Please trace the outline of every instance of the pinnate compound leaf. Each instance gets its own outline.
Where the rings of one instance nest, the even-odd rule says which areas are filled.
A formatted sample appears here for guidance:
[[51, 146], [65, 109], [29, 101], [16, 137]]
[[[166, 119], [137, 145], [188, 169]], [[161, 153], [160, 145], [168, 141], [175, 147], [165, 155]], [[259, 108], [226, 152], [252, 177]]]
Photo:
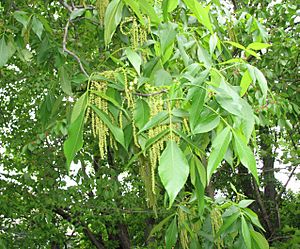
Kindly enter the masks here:
[[247, 145], [246, 140], [246, 139], [242, 134], [235, 131], [234, 132], [234, 140], [235, 148], [237, 155], [239, 158], [241, 162], [251, 173], [254, 177], [258, 184], [258, 181], [259, 183], [257, 169], [256, 165], [256, 161], [253, 153], [249, 146]]
[[185, 156], [175, 141], [168, 141], [167, 145], [161, 156], [158, 168], [158, 172], [161, 180], [168, 194], [169, 198], [169, 208], [171, 207], [177, 195], [184, 185], [186, 181], [189, 174], [189, 166], [187, 160]]
[[249, 249], [253, 248], [251, 246], [251, 237], [248, 225], [244, 217], [245, 216], [241, 216], [241, 221], [242, 235], [247, 248]]
[[106, 125], [113, 135], [116, 141], [118, 142], [126, 149], [124, 134], [122, 129], [114, 125], [111, 120], [109, 116], [104, 112], [95, 106], [94, 105], [90, 105], [91, 107], [102, 121]]
[[175, 216], [168, 228], [166, 232], [165, 238], [166, 244], [166, 249], [172, 249], [176, 242], [178, 237], [177, 219], [176, 216]]
[[124, 4], [123, 3], [121, 0], [112, 0], [107, 7], [105, 14], [104, 21], [104, 37], [105, 45], [108, 45], [110, 42], [114, 33], [115, 33], [116, 29], [120, 22], [122, 17], [122, 12]]
[[223, 160], [228, 147], [231, 140], [232, 134], [230, 128], [231, 127], [226, 127], [225, 129], [216, 136], [212, 143], [212, 150], [209, 157], [207, 167], [207, 182], [208, 184], [213, 173], [217, 168], [220, 164], [222, 160]]

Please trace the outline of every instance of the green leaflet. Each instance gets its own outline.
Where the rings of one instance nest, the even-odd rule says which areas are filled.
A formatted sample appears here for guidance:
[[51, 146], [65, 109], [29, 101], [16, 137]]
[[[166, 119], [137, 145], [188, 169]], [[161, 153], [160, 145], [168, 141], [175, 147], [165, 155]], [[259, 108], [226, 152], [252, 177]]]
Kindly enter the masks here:
[[33, 16], [32, 21], [32, 29], [34, 32], [39, 38], [41, 41], [41, 37], [44, 29], [42, 22], [35, 16]]
[[134, 119], [135, 124], [138, 129], [140, 129], [148, 122], [150, 115], [150, 108], [147, 102], [141, 99], [138, 99], [135, 105], [135, 108], [133, 113]]
[[225, 129], [216, 136], [212, 143], [212, 150], [209, 157], [207, 167], [207, 184], [208, 184], [213, 173], [217, 168], [221, 162], [223, 160], [228, 147], [231, 140], [232, 134], [230, 130], [230, 127], [226, 127]]
[[193, 130], [199, 120], [200, 116], [200, 114], [204, 106], [205, 99], [206, 95], [206, 89], [195, 87], [194, 86], [193, 91], [191, 97], [191, 107], [189, 112], [190, 116], [190, 125], [192, 130]]
[[115, 33], [116, 29], [120, 22], [122, 17], [122, 12], [124, 4], [123, 3], [121, 0], [112, 0], [109, 4], [106, 10], [104, 20], [104, 29], [105, 27], [104, 33], [104, 37], [105, 45], [107, 46], [110, 42], [114, 33]]
[[168, 22], [170, 23], [165, 23], [160, 25], [160, 28], [158, 34], [159, 34], [160, 42], [161, 55], [164, 56], [166, 53], [167, 49], [171, 47], [173, 44], [175, 40], [177, 32], [176, 30], [177, 26], [177, 24], [172, 23]]
[[178, 5], [178, 0], [163, 0], [162, 4], [163, 12], [164, 20], [166, 21], [168, 18], [168, 13], [170, 13], [174, 10], [175, 10]]
[[64, 153], [66, 157], [67, 161], [67, 169], [69, 172], [70, 166], [70, 165], [76, 154], [82, 147], [83, 145], [83, 130], [85, 113], [86, 107], [83, 107], [80, 113], [75, 121], [70, 124], [68, 131], [68, 136], [67, 140], [64, 142]]
[[75, 122], [76, 119], [80, 116], [81, 112], [87, 108], [87, 103], [88, 95], [86, 91], [77, 101], [74, 106], [72, 111], [71, 118], [71, 123]]
[[68, 73], [64, 66], [63, 66], [59, 68], [58, 72], [61, 85], [61, 87], [64, 93], [70, 96], [72, 96], [73, 95], [72, 90], [71, 81]]
[[157, 125], [161, 123], [168, 118], [168, 112], [166, 111], [162, 111], [157, 114], [142, 127], [138, 133], [139, 134]]
[[209, 6], [205, 7], [205, 8], [196, 0], [183, 0], [183, 1], [187, 6], [194, 14], [200, 23], [204, 25], [212, 34], [213, 32], [213, 30], [209, 15]]
[[158, 172], [161, 180], [168, 194], [169, 198], [169, 207], [170, 209], [177, 195], [184, 185], [186, 181], [189, 174], [189, 166], [184, 154], [178, 146], [176, 142], [172, 141], [168, 141], [167, 146], [163, 152], [161, 156], [158, 168]]
[[258, 68], [254, 67], [254, 71], [258, 84], [260, 87], [264, 97], [266, 97], [268, 88], [267, 81], [264, 75], [263, 74]]
[[126, 5], [130, 7], [139, 19], [139, 21], [142, 25], [146, 25], [145, 24], [141, 11], [140, 13], [140, 8], [139, 3], [135, 0], [123, 0], [123, 3], [124, 1]]
[[253, 248], [251, 246], [251, 238], [249, 228], [247, 223], [243, 215], [241, 217], [241, 221], [242, 235], [247, 248], [249, 249]]
[[240, 216], [240, 212], [236, 212], [234, 213], [228, 217], [225, 218], [223, 224], [218, 232], [216, 236], [217, 237], [228, 229]]
[[238, 204], [239, 207], [241, 208], [245, 208], [252, 204], [254, 201], [255, 200], [241, 200]]
[[252, 224], [253, 224], [259, 228], [263, 231], [265, 232], [265, 230], [260, 223], [259, 219], [258, 218], [257, 214], [250, 209], [249, 208], [245, 208], [243, 211], [246, 216], [251, 220]]
[[256, 161], [254, 155], [252, 151], [248, 146], [246, 142], [246, 138], [241, 134], [235, 131], [233, 132], [234, 138], [235, 150], [242, 164], [251, 172], [255, 179], [257, 183], [259, 183], [256, 165]]
[[258, 50], [269, 48], [271, 45], [266, 43], [255, 42], [250, 44], [247, 46], [247, 49]]
[[0, 67], [4, 66], [7, 62], [9, 58], [7, 50], [7, 46], [3, 35], [2, 38], [0, 41]]
[[248, 88], [252, 81], [251, 75], [250, 74], [248, 70], [246, 71], [245, 71], [242, 77], [240, 85], [241, 89], [240, 94], [241, 97], [246, 93]]
[[146, 16], [149, 16], [151, 23], [154, 23], [152, 24], [158, 25], [159, 24], [161, 20], [160, 19], [156, 13], [153, 7], [147, 2], [149, 1], [142, 0], [138, 0], [141, 10]]
[[269, 246], [268, 242], [263, 235], [253, 230], [250, 230], [250, 233], [252, 238], [254, 242], [253, 245], [254, 243], [254, 248], [252, 249], [269, 249]]
[[165, 238], [166, 244], [166, 249], [172, 249], [175, 244], [177, 240], [178, 235], [177, 220], [176, 216], [175, 216], [168, 228], [166, 232]]
[[[220, 121], [220, 119], [219, 115], [216, 114], [211, 112], [208, 112], [208, 114], [209, 115], [201, 115], [201, 119], [196, 124], [196, 126], [193, 130], [192, 128], [192, 133], [195, 134], [205, 133], [210, 131], [212, 130], [219, 125]], [[207, 112], [203, 112], [206, 113], [207, 113]]]
[[91, 107], [99, 117], [109, 129], [113, 135], [116, 141], [118, 142], [126, 149], [125, 141], [124, 136], [124, 134], [122, 129], [114, 125], [113, 125], [112, 121], [111, 121], [109, 116], [104, 112], [95, 106], [94, 105], [90, 105]]
[[172, 214], [164, 219], [158, 224], [154, 226], [150, 233], [148, 237], [148, 239], [150, 238], [156, 233], [160, 231], [161, 231], [162, 227], [171, 219], [169, 218], [172, 218], [175, 214], [176, 213]]
[[73, 11], [72, 12], [70, 15], [70, 20], [76, 19], [78, 17], [82, 16], [86, 10], [85, 8], [78, 8], [80, 9], [76, 9]]
[[140, 68], [142, 61], [142, 60], [139, 54], [134, 51], [130, 48], [126, 48], [125, 52], [126, 54], [128, 59], [135, 69], [137, 72], [139, 76], [140, 74]]

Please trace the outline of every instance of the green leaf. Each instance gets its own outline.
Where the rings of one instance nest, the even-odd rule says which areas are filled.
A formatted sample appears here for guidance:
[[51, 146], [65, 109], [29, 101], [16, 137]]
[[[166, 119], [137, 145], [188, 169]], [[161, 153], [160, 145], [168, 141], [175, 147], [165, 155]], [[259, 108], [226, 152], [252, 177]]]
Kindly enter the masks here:
[[4, 38], [4, 35], [0, 41], [0, 67], [4, 66], [7, 62], [9, 60], [8, 47]]
[[33, 31], [39, 38], [41, 41], [41, 37], [44, 29], [43, 25], [39, 19], [34, 16], [33, 15], [32, 24], [32, 29]]
[[224, 218], [224, 221], [216, 236], [217, 237], [228, 229], [240, 216], [240, 213], [238, 212], [236, 212], [234, 213], [228, 217]]
[[266, 97], [268, 88], [267, 81], [265, 77], [261, 71], [257, 68], [254, 67], [254, 71], [256, 78], [257, 81], [260, 87], [264, 97]]
[[211, 67], [212, 63], [212, 60], [210, 55], [207, 51], [207, 50], [203, 48], [203, 47], [199, 45], [198, 48], [197, 52], [197, 56], [199, 60], [199, 61], [203, 62], [206, 68], [207, 68]]
[[263, 231], [265, 232], [265, 230], [260, 223], [259, 219], [258, 218], [257, 214], [250, 209], [249, 208], [245, 208], [243, 211], [246, 216], [251, 220], [252, 224], [253, 224], [259, 228]]
[[58, 72], [60, 80], [62, 91], [63, 89], [63, 92], [70, 96], [74, 95], [73, 94], [72, 92], [71, 81], [69, 77], [69, 75], [66, 69], [63, 66], [59, 68]]
[[66, 157], [67, 161], [67, 168], [69, 172], [71, 162], [72, 162], [77, 152], [82, 148], [83, 144], [83, 130], [85, 113], [85, 109], [83, 109], [75, 121], [70, 124], [68, 131], [68, 137], [66, 141], [64, 143], [64, 153]]
[[271, 45], [266, 43], [255, 42], [250, 44], [249, 44], [247, 48], [247, 49], [258, 50], [269, 48]]
[[161, 70], [156, 71], [153, 77], [154, 82], [155, 86], [166, 86], [171, 84], [172, 82], [172, 75], [171, 77], [170, 73], [163, 69], [159, 69]]
[[150, 108], [147, 102], [142, 99], [138, 99], [135, 105], [135, 108], [133, 113], [134, 119], [135, 124], [138, 129], [141, 129], [148, 121], [150, 117]]
[[247, 207], [255, 201], [253, 200], [241, 200], [238, 204], [239, 207], [242, 208], [246, 208]]
[[178, 235], [177, 220], [176, 216], [175, 216], [168, 228], [166, 232], [165, 238], [166, 244], [166, 249], [172, 249], [175, 244], [177, 240]]
[[258, 246], [254, 249], [258, 248], [256, 249], [269, 249], [269, 245], [268, 242], [263, 235], [253, 230], [250, 230], [250, 233], [252, 238], [255, 242], [257, 245]]
[[27, 17], [29, 16], [27, 14], [29, 13], [22, 11], [15, 11], [14, 14], [13, 13], [15, 19], [19, 22], [25, 27], [27, 27], [27, 26], [29, 23], [31, 17]]
[[196, 126], [192, 131], [193, 134], [205, 133], [210, 131], [217, 127], [220, 122], [220, 118], [219, 115], [215, 114], [216, 113], [209, 112], [208, 115], [205, 116], [201, 115], [201, 117], [200, 121], [197, 122]]
[[160, 19], [156, 13], [153, 7], [147, 2], [149, 1], [142, 0], [138, 0], [140, 7], [143, 13], [147, 16], [149, 16], [151, 23], [156, 24], [154, 25], [158, 25], [159, 24], [161, 20]]
[[141, 56], [130, 48], [126, 48], [125, 52], [128, 59], [135, 69], [137, 72], [139, 76], [140, 74], [140, 68], [142, 61], [141, 57], [139, 57]]
[[228, 147], [231, 140], [232, 134], [230, 130], [230, 127], [226, 127], [225, 129], [216, 136], [212, 143], [212, 150], [209, 157], [207, 167], [207, 184], [208, 184], [213, 173], [217, 168], [221, 162], [223, 160]]
[[171, 218], [175, 215], [175, 213], [170, 215], [164, 219], [158, 224], [154, 226], [150, 233], [148, 237], [148, 239], [150, 238], [156, 233], [160, 231], [161, 231], [162, 228], [170, 219]]
[[184, 154], [178, 146], [176, 142], [172, 141], [168, 141], [167, 146], [163, 152], [161, 156], [158, 168], [159, 175], [162, 182], [169, 196], [169, 207], [170, 209], [177, 195], [184, 185], [186, 181], [189, 174], [189, 166]]
[[242, 235], [247, 248], [250, 249], [251, 249], [251, 237], [248, 225], [244, 217], [245, 216], [241, 216], [241, 221]]
[[73, 11], [72, 12], [70, 15], [70, 20], [76, 19], [76, 18], [81, 16], [85, 13], [86, 9], [84, 8], [78, 8], [80, 9], [76, 9]]
[[257, 171], [256, 162], [254, 155], [252, 151], [248, 146], [246, 142], [246, 138], [240, 133], [238, 133], [235, 131], [233, 132], [234, 138], [234, 142], [236, 151], [239, 158], [241, 162], [252, 174], [257, 182], [258, 183], [259, 183]]
[[237, 48], [244, 50], [246, 49], [244, 46], [238, 43], [230, 41], [225, 41], [225, 43], [229, 44]]
[[104, 21], [104, 37], [105, 45], [107, 46], [110, 42], [114, 33], [115, 33], [116, 29], [120, 22], [122, 17], [122, 12], [124, 4], [123, 3], [121, 0], [112, 0], [107, 7], [105, 14]]
[[161, 123], [168, 118], [168, 113], [167, 111], [164, 111], [160, 112], [154, 116], [153, 117], [152, 119], [147, 122], [144, 126], [145, 127], [142, 127], [138, 133], [139, 134], [157, 125]]
[[210, 54], [212, 55], [218, 43], [218, 38], [216, 33], [215, 33], [211, 35], [210, 38], [209, 42]]
[[243, 75], [243, 76], [241, 80], [240, 86], [241, 88], [240, 92], [240, 96], [242, 96], [246, 93], [248, 88], [252, 81], [252, 79], [250, 75], [249, 70], [247, 70]]
[[130, 7], [139, 19], [139, 22], [143, 25], [145, 25], [144, 19], [140, 10], [140, 7], [138, 2], [134, 0], [123, 0], [123, 3], [124, 1], [126, 5]]
[[169, 13], [170, 13], [174, 10], [175, 10], [178, 5], [178, 0], [163, 0], [162, 4], [163, 12], [164, 19], [165, 21], [169, 18], [167, 18]]
[[169, 22], [170, 23], [165, 23], [160, 25], [160, 28], [158, 34], [159, 34], [161, 50], [161, 55], [163, 56], [166, 52], [166, 51], [174, 42], [176, 37], [177, 31], [176, 32], [177, 25]]
[[95, 106], [94, 105], [90, 105], [91, 107], [95, 112], [98, 116], [109, 129], [113, 135], [116, 141], [118, 142], [126, 149], [125, 141], [124, 136], [123, 130], [120, 128], [114, 125], [113, 125], [112, 121], [111, 121], [109, 116], [104, 112]]
[[191, 99], [191, 107], [189, 112], [190, 116], [190, 124], [192, 131], [199, 121], [200, 117], [200, 114], [204, 106], [205, 99], [206, 95], [206, 89], [195, 87], [194, 86], [194, 91], [192, 92]]
[[80, 114], [86, 110], [88, 102], [87, 104], [88, 95], [86, 91], [77, 101], [74, 106], [72, 111], [71, 118], [71, 123], [75, 122], [75, 121], [80, 115]]
[[186, 5], [194, 14], [200, 23], [204, 25], [212, 34], [213, 32], [213, 30], [209, 15], [209, 6], [205, 7], [204, 7], [196, 0], [183, 0], [183, 1]]

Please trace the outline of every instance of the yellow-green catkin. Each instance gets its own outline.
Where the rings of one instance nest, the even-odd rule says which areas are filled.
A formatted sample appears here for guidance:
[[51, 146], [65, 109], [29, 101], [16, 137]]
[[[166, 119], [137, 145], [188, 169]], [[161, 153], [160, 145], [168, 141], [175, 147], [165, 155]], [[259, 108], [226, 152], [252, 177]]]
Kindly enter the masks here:
[[[213, 235], [215, 237], [218, 232], [223, 224], [222, 215], [219, 209], [215, 208], [213, 208], [210, 213], [211, 222]], [[222, 242], [221, 238], [215, 238], [215, 243], [218, 248], [218, 249], [222, 248]]]
[[97, 0], [96, 4], [97, 12], [98, 10], [99, 20], [100, 26], [103, 27], [104, 23], [104, 18], [106, 9], [109, 3], [109, 0]]

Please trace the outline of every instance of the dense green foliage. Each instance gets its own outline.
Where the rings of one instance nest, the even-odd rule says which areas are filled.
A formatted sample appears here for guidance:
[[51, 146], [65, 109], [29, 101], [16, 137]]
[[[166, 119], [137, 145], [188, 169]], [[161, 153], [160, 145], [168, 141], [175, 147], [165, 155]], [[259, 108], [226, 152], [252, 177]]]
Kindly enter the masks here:
[[[299, 194], [285, 191], [289, 182], [282, 184], [275, 179], [275, 171], [288, 170], [290, 179], [296, 175], [299, 162], [299, 114], [300, 110], [299, 81], [299, 7], [291, 1], [276, 3], [272, 1], [249, 1], [148, 0], [0, 1], [0, 73], [1, 77], [0, 94], [0, 207], [0, 248], [187, 248], [270, 248], [299, 248]], [[285, 167], [277, 170], [278, 162]]]

